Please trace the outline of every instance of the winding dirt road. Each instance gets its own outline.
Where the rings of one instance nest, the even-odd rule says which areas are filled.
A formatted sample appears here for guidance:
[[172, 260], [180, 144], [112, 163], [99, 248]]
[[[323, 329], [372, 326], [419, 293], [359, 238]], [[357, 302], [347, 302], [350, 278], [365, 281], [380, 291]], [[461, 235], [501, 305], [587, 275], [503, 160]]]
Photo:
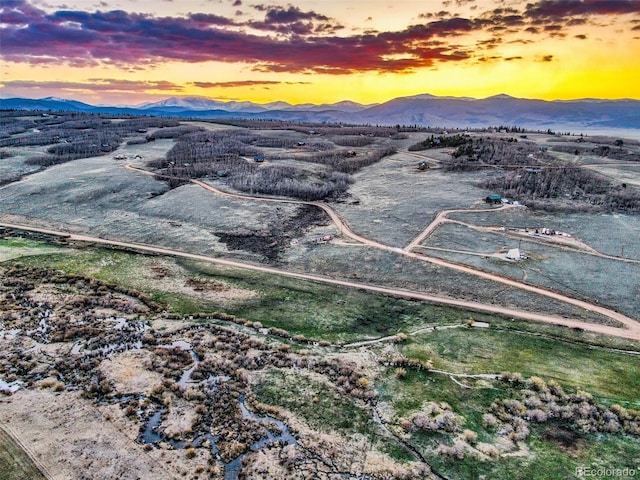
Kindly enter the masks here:
[[[316, 275], [311, 275], [224, 259], [183, 252], [171, 249], [134, 243], [109, 240], [90, 236], [8, 223], [0, 223], [0, 227], [33, 232], [62, 237], [71, 240], [131, 249], [137, 251], [191, 259], [234, 268], [244, 269], [313, 281], [321, 283], [351, 288], [403, 298], [418, 300], [453, 306], [484, 313], [498, 314], [508, 317], [534, 321], [581, 329], [587, 331], [640, 341], [640, 323], [630, 318], [611, 310], [555, 294], [554, 298], [565, 301], [573, 300], [569, 303], [587, 308], [624, 324], [624, 328], [620, 328], [558, 317], [554, 316], [523, 311], [499, 306], [410, 291], [330, 278]], [[538, 287], [530, 287], [535, 291]]]
[[[445, 219], [449, 213], [464, 212], [498, 211], [514, 207], [510, 204], [495, 208], [473, 210], [457, 209], [440, 212], [421, 234], [403, 249], [383, 244], [356, 234], [340, 216], [326, 203], [248, 195], [226, 192], [199, 180], [189, 179], [190, 182], [210, 192], [228, 197], [246, 200], [275, 202], [315, 206], [325, 211], [344, 235], [366, 246], [402, 255], [416, 260], [425, 262], [540, 295], [590, 311], [616, 321], [623, 325], [623, 329], [541, 314], [527, 312], [474, 302], [469, 302], [448, 298], [369, 285], [349, 282], [341, 283], [327, 277], [307, 276], [291, 272], [286, 273], [290, 276], [360, 288], [398, 296], [418, 295], [413, 298], [459, 306], [473, 310], [501, 314], [514, 317], [579, 328], [640, 340], [640, 323], [632, 318], [608, 308], [562, 294], [549, 289], [521, 282], [502, 275], [482, 270], [463, 264], [412, 252], [411, 248], [417, 245], [442, 223], [449, 220]], [[144, 169], [128, 164], [124, 168], [141, 173], [162, 178], [172, 178], [165, 175], [159, 175]], [[272, 273], [284, 274], [285, 270], [270, 269], [266, 267], [250, 266], [256, 269], [267, 268]], [[232, 263], [240, 268], [248, 268], [249, 264]], [[176, 255], [176, 251], [172, 251], [169, 255]], [[209, 257], [202, 257], [206, 262]], [[214, 259], [221, 264], [221, 259]]]
[[510, 208], [516, 208], [512, 205], [507, 204], [497, 208], [475, 209], [476, 210], [460, 209], [444, 210], [438, 213], [435, 219], [411, 242], [403, 249], [406, 252], [411, 252], [416, 247], [421, 244], [423, 240], [436, 230], [442, 223], [449, 222], [447, 216], [452, 213], [477, 213], [491, 211], [493, 212], [503, 210]]
[[[248, 195], [226, 192], [199, 180], [189, 179], [190, 182], [214, 194], [245, 200], [285, 203], [301, 205], [312, 205], [325, 211], [342, 234], [364, 246], [395, 253], [419, 261], [425, 262], [547, 297], [593, 312], [621, 323], [623, 328], [595, 324], [548, 315], [522, 311], [515, 309], [404, 290], [333, 279], [328, 277], [304, 274], [217, 258], [188, 253], [156, 246], [109, 240], [89, 236], [36, 228], [28, 226], [6, 223], [0, 223], [4, 227], [44, 233], [68, 238], [74, 240], [134, 249], [140, 251], [194, 259], [227, 266], [252, 270], [360, 289], [395, 296], [455, 306], [486, 313], [495, 313], [511, 317], [561, 325], [616, 336], [640, 340], [640, 322], [613, 310], [581, 300], [570, 297], [552, 290], [525, 283], [494, 273], [435, 257], [413, 253], [411, 249], [418, 245], [443, 222], [450, 221], [445, 217], [450, 213], [471, 211], [462, 209], [443, 211], [404, 249], [383, 244], [356, 234], [342, 218], [326, 203]], [[159, 175], [127, 163], [126, 169], [147, 175], [163, 178], [173, 178], [165, 175]], [[474, 210], [476, 211], [496, 211], [512, 207], [509, 204], [498, 208]]]
[[[557, 248], [617, 261], [628, 263], [640, 264], [640, 260], [633, 259], [615, 256], [602, 253], [581, 242], [575, 241], [568, 243], [562, 242], [557, 240], [553, 242], [548, 239], [515, 232], [507, 230], [503, 232], [494, 227], [483, 227], [456, 220], [449, 219], [448, 215], [452, 213], [472, 213], [492, 211], [493, 212], [511, 208], [518, 208], [514, 205], [508, 203], [497, 208], [483, 209], [459, 209], [447, 210], [439, 212], [435, 219], [425, 228], [422, 233], [403, 249], [406, 252], [410, 252], [417, 247], [440, 226], [445, 223], [451, 223], [464, 226], [479, 232], [485, 232], [504, 235], [519, 238], [524, 240]], [[458, 251], [456, 252], [472, 255], [486, 256], [488, 254], [466, 251]], [[448, 251], [457, 251], [449, 249], [440, 249], [432, 247], [430, 249]]]
[[[330, 207], [326, 203], [318, 202], [269, 197], [257, 195], [248, 195], [224, 191], [202, 181], [194, 179], [189, 179], [189, 182], [199, 186], [208, 191], [219, 195], [243, 200], [260, 201], [276, 203], [284, 203], [302, 205], [309, 205], [317, 207], [321, 209], [327, 213], [340, 232], [344, 235], [363, 244], [372, 245], [375, 243], [353, 232], [347, 223]], [[173, 179], [177, 178], [166, 175], [157, 174], [148, 170], [133, 166], [132, 164], [126, 164], [123, 168], [133, 171], [160, 178]]]

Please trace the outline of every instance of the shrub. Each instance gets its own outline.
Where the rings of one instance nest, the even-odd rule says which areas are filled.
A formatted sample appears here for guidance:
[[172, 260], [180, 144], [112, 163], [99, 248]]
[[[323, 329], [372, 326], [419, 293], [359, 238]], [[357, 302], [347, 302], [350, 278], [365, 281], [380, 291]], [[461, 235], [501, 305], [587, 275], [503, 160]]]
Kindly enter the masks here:
[[440, 455], [456, 458], [460, 460], [464, 459], [465, 455], [466, 446], [464, 442], [460, 440], [456, 440], [453, 445], [449, 446], [444, 444], [440, 444], [436, 449], [436, 453]]
[[494, 428], [498, 425], [498, 420], [493, 414], [487, 413], [482, 416], [483, 425], [488, 428]]
[[370, 383], [369, 379], [363, 376], [364, 377], [360, 377], [357, 381], [357, 385], [361, 388], [366, 390], [366, 389], [370, 388]]
[[463, 432], [462, 436], [463, 440], [472, 445], [476, 445], [478, 437], [477, 433], [471, 430], [465, 429]]
[[404, 342], [407, 338], [407, 336], [405, 333], [401, 332], [394, 336], [393, 341], [396, 343], [400, 343]]
[[501, 374], [501, 380], [505, 382], [518, 385], [522, 383], [523, 379], [522, 375], [518, 372], [505, 372]]
[[528, 379], [527, 384], [531, 389], [538, 392], [543, 392], [548, 390], [547, 386], [545, 382], [542, 378], [535, 376], [533, 376]]
[[499, 452], [498, 448], [492, 445], [484, 444], [478, 448], [481, 452], [490, 457], [494, 459], [498, 457], [499, 456]]

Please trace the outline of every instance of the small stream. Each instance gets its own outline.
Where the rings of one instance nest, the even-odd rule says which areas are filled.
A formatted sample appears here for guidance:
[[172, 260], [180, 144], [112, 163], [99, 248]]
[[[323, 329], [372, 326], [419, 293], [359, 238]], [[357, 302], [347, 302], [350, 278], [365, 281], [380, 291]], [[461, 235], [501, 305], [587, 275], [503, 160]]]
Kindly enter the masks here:
[[275, 433], [268, 428], [262, 427], [267, 436], [262, 438], [250, 446], [249, 450], [228, 463], [225, 463], [225, 469], [224, 480], [237, 480], [245, 455], [250, 451], [258, 451], [265, 447], [267, 444], [275, 442], [284, 445], [294, 445], [298, 442], [285, 423], [273, 417], [265, 415], [258, 415], [248, 410], [245, 405], [244, 394], [239, 397], [239, 406], [245, 419], [250, 419], [259, 423], [264, 422], [277, 426], [278, 433]]
[[414, 456], [415, 460], [429, 465], [431, 472], [436, 479], [437, 480], [448, 480], [446, 477], [435, 471], [422, 454], [411, 444], [403, 439], [390, 429], [388, 427], [385, 422], [381, 417], [375, 405], [373, 405], [371, 410], [374, 421], [378, 424], [401, 445]]
[[[244, 419], [249, 419], [259, 424], [264, 423], [269, 424], [272, 428], [262, 426], [265, 436], [251, 445], [247, 451], [229, 462], [223, 462], [225, 469], [224, 480], [237, 480], [242, 466], [243, 459], [249, 451], [259, 451], [269, 444], [274, 442], [283, 445], [296, 445], [297, 441], [287, 425], [279, 419], [266, 415], [260, 415], [250, 411], [246, 406], [244, 394], [239, 396], [238, 403]], [[137, 437], [140, 443], [154, 444], [165, 442], [178, 449], [185, 448], [187, 442], [174, 440], [167, 437], [161, 429], [162, 416], [165, 411], [164, 406], [153, 413], [146, 421], [144, 431]], [[162, 347], [170, 348], [177, 347], [188, 351], [195, 362], [183, 373], [178, 383], [184, 389], [191, 385], [196, 385], [205, 382], [215, 387], [215, 384], [230, 380], [225, 376], [213, 376], [202, 382], [191, 382], [191, 375], [201, 361], [188, 342], [180, 340], [174, 342], [170, 345], [163, 345]], [[206, 440], [210, 441], [211, 452], [216, 458], [220, 459], [216, 436], [207, 433], [194, 439], [189, 445], [196, 447], [201, 446]]]

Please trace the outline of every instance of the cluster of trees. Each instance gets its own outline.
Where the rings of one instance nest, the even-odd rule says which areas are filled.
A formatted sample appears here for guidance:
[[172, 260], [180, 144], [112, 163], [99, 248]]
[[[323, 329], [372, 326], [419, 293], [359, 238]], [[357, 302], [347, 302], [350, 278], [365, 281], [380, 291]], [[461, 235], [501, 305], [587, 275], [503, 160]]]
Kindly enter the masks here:
[[[263, 151], [247, 143], [246, 133], [239, 130], [224, 130], [215, 132], [207, 131], [197, 132], [184, 135], [178, 138], [174, 146], [169, 150], [164, 161], [165, 167], [192, 167], [196, 164], [212, 164], [237, 159], [241, 156], [263, 155]], [[187, 168], [185, 174], [191, 170]]]
[[[185, 134], [178, 137], [176, 143], [163, 159], [151, 161], [148, 165], [159, 170], [158, 173], [169, 177], [170, 186], [176, 186], [182, 183], [178, 179], [183, 179], [213, 176], [224, 178], [226, 183], [241, 191], [253, 193], [293, 197], [308, 201], [317, 200], [341, 194], [346, 191], [353, 180], [350, 174], [365, 166], [370, 165], [395, 152], [392, 148], [375, 149], [365, 154], [357, 154], [353, 151], [336, 149], [334, 144], [326, 141], [313, 142], [304, 148], [325, 150], [298, 157], [301, 162], [319, 163], [325, 166], [324, 171], [312, 173], [307, 169], [280, 165], [259, 165], [251, 160], [256, 157], [264, 159], [264, 151], [257, 146], [272, 145], [290, 145], [293, 140], [276, 138], [254, 134], [243, 130], [234, 129], [217, 131], [199, 131]], [[358, 142], [362, 138], [368, 141], [368, 137], [357, 136]]]
[[604, 157], [617, 160], [626, 161], [632, 161], [636, 162], [640, 161], [640, 154], [633, 150], [627, 148], [623, 148], [624, 144], [622, 140], [619, 140], [620, 143], [614, 143], [614, 146], [600, 144], [595, 146], [556, 145], [553, 148], [554, 151], [569, 153], [575, 155], [590, 155]]
[[537, 165], [545, 164], [551, 157], [545, 152], [541, 151], [537, 145], [529, 141], [518, 142], [517, 138], [511, 137], [507, 138], [477, 138], [458, 147], [454, 152], [451, 159], [442, 163], [446, 171], [466, 171], [475, 170], [489, 166]]
[[516, 170], [505, 175], [485, 180], [481, 186], [498, 192], [505, 196], [515, 198], [531, 207], [549, 210], [590, 210], [595, 208], [610, 211], [640, 212], [640, 189], [635, 186], [623, 184], [615, 185], [606, 177], [593, 171], [571, 165], [563, 167]]
[[238, 190], [254, 193], [293, 197], [308, 201], [318, 200], [345, 192], [353, 181], [353, 176], [340, 172], [323, 173], [317, 176], [314, 182], [305, 181], [306, 172], [289, 166], [281, 166], [275, 165], [256, 169], [250, 174], [230, 176], [228, 183]]
[[178, 121], [150, 117], [117, 119], [117, 121], [99, 115], [79, 113], [61, 113], [61, 114], [24, 118], [12, 116], [3, 119], [0, 142], [0, 147], [38, 146], [51, 145], [46, 151], [46, 155], [37, 156], [29, 159], [25, 163], [44, 167], [81, 158], [103, 155], [117, 149], [125, 137], [138, 136], [149, 128], [159, 128], [159, 131], [168, 130], [179, 125]]
[[473, 141], [468, 134], [455, 134], [453, 135], [443, 135], [436, 137], [433, 135], [420, 142], [414, 144], [408, 147], [408, 151], [420, 151], [432, 148], [459, 147]]
[[[596, 403], [590, 394], [579, 391], [568, 395], [557, 383], [547, 383], [539, 377], [532, 377], [526, 381], [516, 382], [522, 387], [520, 399], [505, 399], [495, 401], [492, 405], [492, 413], [485, 415], [484, 422], [487, 427], [494, 428], [502, 435], [506, 435], [516, 441], [525, 439], [529, 433], [528, 424], [532, 422], [543, 423], [553, 420], [567, 424], [574, 429], [584, 432], [625, 433], [638, 436], [640, 432], [640, 411], [627, 409], [619, 405], [606, 406]], [[513, 379], [507, 374], [502, 380], [514, 385]]]
[[152, 133], [150, 133], [145, 137], [146, 141], [153, 141], [157, 139], [174, 139], [184, 135], [204, 130], [200, 127], [188, 125], [179, 125], [166, 128], [156, 130]]
[[350, 147], [363, 147], [374, 143], [375, 139], [371, 136], [359, 135], [344, 135], [342, 136], [333, 137], [331, 140], [334, 144], [341, 146]]
[[519, 133], [523, 133], [530, 132], [533, 130], [528, 130], [522, 127], [515, 126], [511, 126], [499, 125], [500, 126], [490, 127], [489, 126], [489, 130], [494, 130], [498, 132]]
[[347, 150], [337, 150], [326, 152], [318, 152], [304, 159], [306, 161], [322, 164], [327, 166], [334, 170], [345, 173], [354, 173], [362, 168], [376, 163], [385, 157], [396, 153], [398, 151], [393, 147], [383, 147], [363, 154], [359, 154], [353, 151]]

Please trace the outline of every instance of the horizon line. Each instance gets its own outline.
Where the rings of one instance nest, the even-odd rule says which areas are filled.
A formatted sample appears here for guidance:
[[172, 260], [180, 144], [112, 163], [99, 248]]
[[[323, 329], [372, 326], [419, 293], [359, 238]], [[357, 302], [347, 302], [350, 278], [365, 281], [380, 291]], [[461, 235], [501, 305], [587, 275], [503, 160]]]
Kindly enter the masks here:
[[[367, 103], [362, 103], [349, 99], [345, 99], [329, 103], [315, 103], [311, 102], [297, 103], [292, 103], [285, 100], [274, 100], [262, 103], [249, 100], [237, 100], [221, 99], [199, 95], [170, 95], [157, 100], [152, 100], [134, 104], [126, 104], [127, 107], [135, 108], [143, 105], [156, 103], [173, 98], [193, 98], [209, 100], [221, 103], [250, 103], [256, 105], [268, 105], [274, 103], [286, 103], [291, 106], [310, 105], [314, 106], [331, 105], [348, 102], [363, 106], [370, 106], [381, 105], [397, 99], [409, 99], [424, 96], [429, 96], [435, 99], [442, 99], [463, 100], [480, 101], [495, 98], [508, 98], [516, 100], [524, 100], [550, 102], [606, 101], [614, 102], [619, 101], [640, 101], [640, 97], [636, 98], [625, 97], [621, 98], [588, 97], [572, 98], [565, 99], [559, 98], [549, 100], [541, 98], [531, 97], [518, 97], [503, 93], [491, 95], [483, 97], [444, 95], [436, 95], [428, 93], [420, 93], [410, 95], [394, 97], [379, 102]], [[74, 101], [97, 107], [102, 106], [108, 106], [115, 107], [122, 106], [125, 104], [106, 103], [94, 104], [71, 97], [64, 97], [52, 95], [40, 98], [17, 96], [6, 97], [0, 94], [0, 101], [5, 100], [20, 99], [37, 101], [42, 100], [53, 100]]]

